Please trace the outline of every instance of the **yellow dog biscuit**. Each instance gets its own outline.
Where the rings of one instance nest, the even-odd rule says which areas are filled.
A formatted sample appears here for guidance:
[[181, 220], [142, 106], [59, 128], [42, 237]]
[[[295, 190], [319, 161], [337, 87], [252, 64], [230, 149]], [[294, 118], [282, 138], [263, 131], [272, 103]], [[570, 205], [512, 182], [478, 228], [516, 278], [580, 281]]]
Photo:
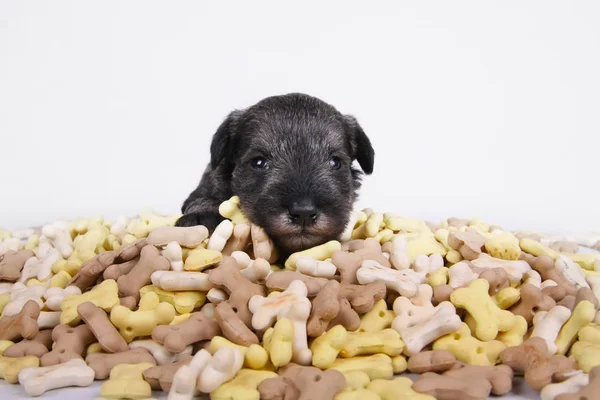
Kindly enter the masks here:
[[472, 336], [469, 328], [466, 323], [462, 323], [461, 328], [456, 332], [440, 338], [433, 343], [433, 350], [448, 350], [454, 354], [458, 360], [471, 365], [495, 365], [499, 358], [500, 353], [506, 348], [505, 344], [496, 340], [485, 342], [480, 341]]
[[150, 363], [141, 363], [139, 364], [119, 364], [112, 368], [109, 380], [102, 385], [100, 393], [102, 397], [109, 399], [141, 399], [151, 397], [152, 391], [150, 384], [145, 381], [142, 374], [145, 370], [155, 366]]
[[495, 339], [499, 332], [504, 332], [510, 330], [516, 322], [515, 316], [511, 312], [501, 309], [493, 302], [488, 293], [489, 287], [489, 283], [484, 279], [476, 279], [466, 288], [461, 288], [454, 291], [450, 297], [451, 301], [456, 307], [466, 309], [476, 322], [475, 336], [484, 341], [489, 341]]
[[105, 311], [108, 312], [115, 306], [119, 304], [118, 287], [115, 280], [110, 279], [104, 281], [99, 285], [95, 287], [91, 290], [80, 295], [69, 295], [65, 297], [61, 303], [61, 308], [62, 312], [60, 320], [61, 324], [68, 324], [72, 326], [76, 325], [80, 320], [77, 309], [79, 305], [89, 301]]

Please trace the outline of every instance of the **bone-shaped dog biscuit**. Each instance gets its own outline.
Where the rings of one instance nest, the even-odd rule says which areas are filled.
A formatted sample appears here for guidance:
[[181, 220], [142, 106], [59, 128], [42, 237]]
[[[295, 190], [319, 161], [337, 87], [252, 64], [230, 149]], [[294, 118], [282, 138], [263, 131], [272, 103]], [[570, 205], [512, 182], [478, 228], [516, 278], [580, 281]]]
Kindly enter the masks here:
[[113, 280], [106, 280], [88, 292], [78, 295], [69, 295], [65, 297], [61, 303], [61, 308], [62, 312], [61, 319], [61, 324], [66, 324], [73, 325], [77, 324], [80, 320], [77, 310], [77, 307], [81, 304], [89, 301], [107, 312], [119, 303], [117, 283]]
[[157, 228], [150, 232], [147, 238], [147, 244], [148, 244], [160, 247], [168, 245], [171, 242], [176, 242], [182, 247], [191, 248], [195, 248], [201, 244], [209, 236], [209, 232], [207, 228], [201, 225], [196, 226], [185, 227], [167, 226], [162, 226]]
[[140, 309], [137, 311], [132, 311], [126, 307], [118, 305], [113, 308], [110, 314], [110, 320], [118, 329], [125, 341], [130, 342], [137, 337], [147, 336], [152, 334], [152, 330], [158, 325], [165, 325], [170, 323], [175, 316], [175, 309], [171, 304], [164, 302], [160, 302], [158, 296], [154, 292], [150, 292], [143, 296], [140, 302]]
[[46, 367], [36, 367], [23, 369], [19, 374], [19, 381], [29, 396], [40, 396], [50, 390], [73, 386], [85, 387], [90, 385], [94, 380], [94, 371], [81, 359], [72, 359], [64, 363]]
[[467, 288], [461, 288], [454, 291], [451, 295], [451, 302], [457, 307], [466, 309], [476, 322], [475, 336], [484, 341], [489, 341], [494, 339], [498, 333], [510, 330], [515, 325], [515, 318], [513, 314], [508, 311], [502, 310], [493, 302], [488, 293], [489, 289], [489, 283], [483, 279], [477, 279], [470, 284]]

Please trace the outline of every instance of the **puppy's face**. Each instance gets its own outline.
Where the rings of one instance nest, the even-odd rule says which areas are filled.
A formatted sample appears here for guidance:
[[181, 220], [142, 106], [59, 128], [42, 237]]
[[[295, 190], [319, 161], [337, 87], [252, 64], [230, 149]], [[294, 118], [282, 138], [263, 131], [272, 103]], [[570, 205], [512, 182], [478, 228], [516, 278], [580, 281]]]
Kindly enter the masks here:
[[[364, 172], [371, 173], [373, 168], [374, 152], [368, 139], [354, 118], [342, 115], [331, 106], [313, 97], [297, 94], [267, 98], [246, 110], [233, 112], [216, 133], [211, 147], [212, 161], [223, 163], [230, 174], [232, 192], [240, 197], [242, 209], [251, 221], [264, 228], [284, 255], [314, 246], [338, 238], [344, 230], [357, 195], [361, 172], [352, 166], [354, 159], [358, 161]], [[225, 159], [214, 159], [221, 156]]]

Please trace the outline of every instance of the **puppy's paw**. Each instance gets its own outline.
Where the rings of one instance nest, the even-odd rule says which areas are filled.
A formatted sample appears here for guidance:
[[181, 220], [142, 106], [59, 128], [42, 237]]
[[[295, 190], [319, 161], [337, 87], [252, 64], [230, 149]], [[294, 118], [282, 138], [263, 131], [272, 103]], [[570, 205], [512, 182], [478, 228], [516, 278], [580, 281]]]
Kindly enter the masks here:
[[220, 222], [224, 220], [224, 217], [217, 213], [191, 213], [189, 214], [185, 214], [176, 221], [175, 226], [183, 227], [192, 226], [203, 225], [212, 233], [213, 231]]

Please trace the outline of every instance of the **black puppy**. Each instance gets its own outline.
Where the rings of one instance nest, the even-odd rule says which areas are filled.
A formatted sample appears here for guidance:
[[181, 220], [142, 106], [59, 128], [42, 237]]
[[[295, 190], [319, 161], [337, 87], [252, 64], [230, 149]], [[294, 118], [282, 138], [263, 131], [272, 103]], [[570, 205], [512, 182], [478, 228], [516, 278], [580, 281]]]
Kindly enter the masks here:
[[212, 231], [223, 218], [218, 211], [219, 204], [235, 195], [240, 196], [240, 208], [252, 222], [264, 228], [284, 256], [340, 237], [347, 224], [361, 183], [361, 172], [351, 165], [356, 159], [365, 174], [372, 174], [374, 162], [374, 152], [370, 141], [354, 118], [340, 113], [332, 106], [319, 99], [303, 94], [293, 93], [285, 95], [269, 97], [246, 109], [231, 112], [214, 134], [210, 150], [211, 158], [198, 186], [182, 205], [183, 216], [177, 221], [176, 226], [204, 225]]

